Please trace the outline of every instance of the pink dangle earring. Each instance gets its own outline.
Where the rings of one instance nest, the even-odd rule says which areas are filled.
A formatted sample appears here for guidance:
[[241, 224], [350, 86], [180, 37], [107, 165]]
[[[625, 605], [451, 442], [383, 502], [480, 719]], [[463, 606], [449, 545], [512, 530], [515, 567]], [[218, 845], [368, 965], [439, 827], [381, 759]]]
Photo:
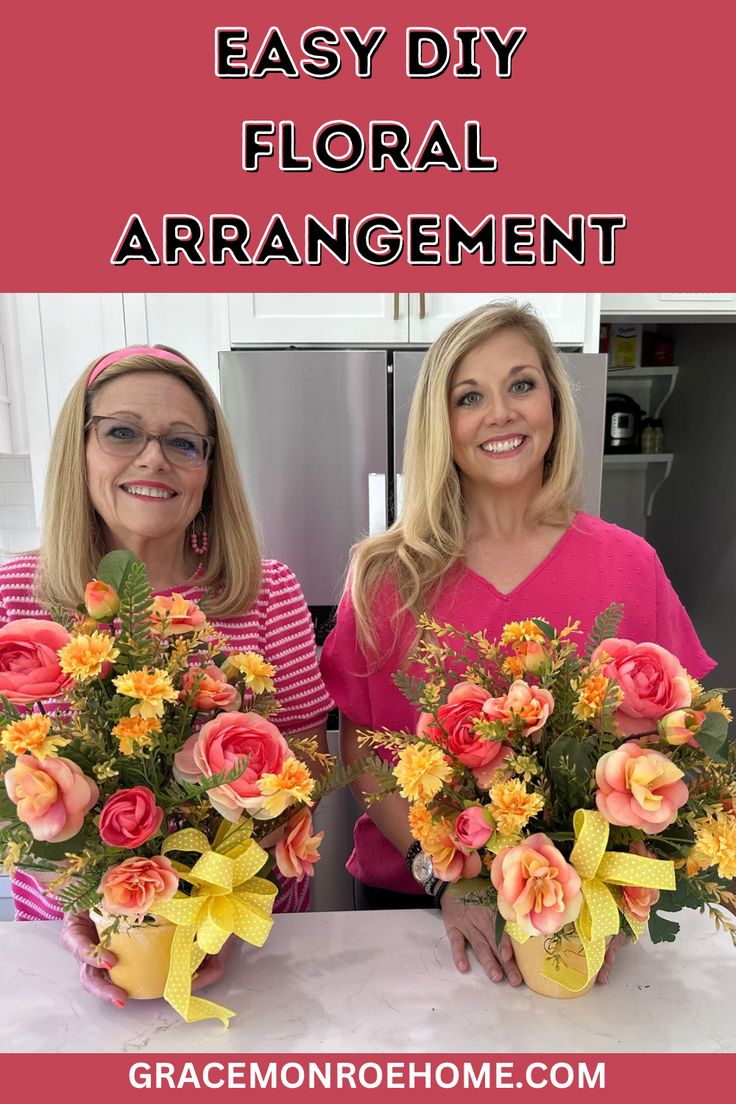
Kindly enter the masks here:
[[[200, 557], [204, 557], [207, 553], [209, 545], [209, 541], [206, 523], [206, 519], [204, 513], [200, 512], [191, 524], [190, 544], [193, 552]], [[197, 523], [201, 518], [201, 524], [199, 534], [197, 530]]]

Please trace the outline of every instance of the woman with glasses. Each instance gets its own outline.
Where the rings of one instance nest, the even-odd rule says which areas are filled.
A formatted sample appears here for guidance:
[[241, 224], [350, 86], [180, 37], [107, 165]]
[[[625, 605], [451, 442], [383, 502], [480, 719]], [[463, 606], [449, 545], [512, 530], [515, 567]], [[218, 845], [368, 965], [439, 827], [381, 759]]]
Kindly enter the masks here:
[[[112, 549], [129, 549], [145, 564], [152, 588], [158, 596], [178, 592], [190, 601], [199, 601], [207, 591], [207, 611], [212, 625], [228, 638], [232, 651], [257, 651], [276, 667], [276, 697], [280, 705], [279, 728], [289, 736], [317, 735], [322, 751], [326, 751], [325, 717], [331, 704], [317, 668], [312, 623], [298, 583], [290, 568], [273, 560], [262, 560], [232, 441], [219, 403], [202, 375], [184, 356], [166, 347], [124, 348], [96, 360], [77, 381], [62, 408], [54, 434], [46, 486], [41, 549], [0, 565], [0, 625], [22, 618], [44, 618], [53, 607], [76, 608], [87, 582], [95, 576], [100, 559]], [[91, 952], [98, 939], [87, 917], [67, 919], [62, 941], [81, 962], [84, 987], [114, 1004], [122, 1005], [127, 995], [111, 983]], [[18, 920], [61, 919], [61, 910], [32, 877], [20, 870], [12, 884]], [[307, 881], [283, 880], [274, 911], [305, 911], [310, 900]], [[216, 979], [222, 966], [216, 961], [200, 970], [198, 984]]]

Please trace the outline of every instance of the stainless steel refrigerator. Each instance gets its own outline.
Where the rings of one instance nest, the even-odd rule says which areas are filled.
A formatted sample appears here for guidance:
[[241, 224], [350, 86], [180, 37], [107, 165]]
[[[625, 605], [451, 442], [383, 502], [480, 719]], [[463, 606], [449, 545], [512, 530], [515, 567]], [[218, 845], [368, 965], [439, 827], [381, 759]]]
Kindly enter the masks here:
[[[233, 431], [246, 488], [262, 531], [265, 554], [287, 563], [295, 571], [314, 615], [319, 640], [343, 586], [349, 549], [362, 535], [379, 531], [392, 522], [401, 501], [402, 456], [411, 396], [425, 350], [288, 348], [246, 348], [219, 354], [222, 402]], [[583, 505], [589, 513], [599, 514], [604, 432], [606, 357], [592, 354], [566, 354], [565, 359], [578, 406], [583, 432]]]

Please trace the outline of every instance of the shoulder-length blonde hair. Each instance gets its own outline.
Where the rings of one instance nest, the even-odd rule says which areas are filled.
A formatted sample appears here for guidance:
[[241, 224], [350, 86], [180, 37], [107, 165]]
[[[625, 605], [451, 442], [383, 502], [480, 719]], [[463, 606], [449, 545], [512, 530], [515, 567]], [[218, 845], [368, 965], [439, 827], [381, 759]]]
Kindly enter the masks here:
[[552, 443], [547, 454], [542, 487], [527, 511], [527, 521], [549, 525], [570, 524], [579, 503], [579, 476], [581, 451], [579, 421], [567, 373], [545, 326], [531, 306], [497, 300], [475, 310], [450, 325], [430, 347], [422, 365], [411, 403], [404, 455], [404, 498], [400, 516], [387, 532], [360, 541], [352, 550], [351, 595], [356, 613], [359, 641], [364, 651], [376, 659], [377, 633], [371, 614], [372, 603], [382, 582], [389, 578], [396, 587], [400, 601], [399, 615], [408, 612], [415, 617], [424, 612], [446, 573], [463, 558], [467, 533], [467, 518], [458, 471], [453, 460], [448, 408], [450, 384], [455, 369], [465, 355], [501, 331], [512, 329], [521, 332], [537, 350], [551, 391], [555, 427]]
[[217, 439], [202, 504], [210, 541], [205, 568], [197, 583], [208, 590], [208, 614], [224, 618], [244, 613], [255, 602], [261, 582], [261, 554], [253, 520], [244, 492], [233, 442], [219, 402], [204, 377], [185, 356], [165, 346], [156, 346], [181, 357], [181, 361], [160, 358], [153, 353], [135, 353], [111, 364], [89, 388], [86, 382], [99, 357], [87, 367], [70, 392], [62, 408], [54, 432], [45, 489], [40, 559], [35, 595], [44, 607], [60, 606], [74, 609], [81, 599], [86, 583], [95, 576], [100, 559], [107, 551], [101, 521], [90, 500], [86, 476], [86, 427], [94, 398], [108, 381], [135, 372], [158, 372], [177, 378], [189, 387], [205, 411], [209, 435]]

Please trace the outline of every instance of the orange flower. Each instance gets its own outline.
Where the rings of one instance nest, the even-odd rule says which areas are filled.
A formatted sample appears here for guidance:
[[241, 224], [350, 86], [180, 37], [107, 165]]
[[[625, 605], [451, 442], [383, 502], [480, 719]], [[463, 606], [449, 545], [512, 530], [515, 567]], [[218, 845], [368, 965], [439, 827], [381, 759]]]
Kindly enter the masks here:
[[112, 730], [112, 734], [118, 738], [122, 754], [127, 756], [135, 754], [136, 747], [142, 750], [152, 744], [152, 734], [161, 731], [160, 721], [156, 718], [147, 718], [140, 716], [122, 717]]
[[54, 734], [50, 734], [51, 719], [46, 715], [33, 714], [10, 723], [0, 734], [0, 742], [5, 750], [17, 756], [29, 753], [40, 760], [57, 754], [58, 748], [67, 745], [70, 741]]
[[[591, 674], [581, 682], [578, 688], [578, 699], [572, 710], [574, 716], [581, 720], [589, 720], [601, 714], [610, 683], [610, 680], [601, 674]], [[619, 691], [618, 698], [622, 696]]]
[[523, 621], [507, 623], [504, 627], [500, 642], [503, 644], [514, 644], [523, 641], [534, 641], [543, 644], [546, 638], [542, 630], [536, 625], [532, 619], [528, 619]]
[[267, 773], [261, 776], [257, 783], [261, 793], [266, 799], [262, 808], [272, 817], [278, 816], [286, 808], [294, 802], [309, 802], [310, 796], [314, 788], [314, 781], [306, 765], [293, 757], [285, 760], [279, 773]]
[[512, 779], [496, 783], [490, 790], [491, 806], [490, 811], [496, 822], [499, 832], [504, 835], [517, 835], [526, 825], [544, 806], [544, 800], [540, 795], [529, 792], [521, 779]]
[[196, 603], [188, 600], [178, 593], [174, 593], [170, 596], [157, 596], [153, 601], [151, 613], [151, 620], [155, 631], [163, 635], [168, 636], [191, 632], [201, 628], [206, 624], [206, 616]]
[[313, 827], [311, 814], [308, 809], [303, 809], [290, 819], [286, 827], [283, 838], [276, 844], [275, 857], [278, 868], [283, 876], [294, 878], [300, 883], [305, 876], [314, 876], [314, 865], [320, 858], [318, 851], [324, 832], [311, 835]]

